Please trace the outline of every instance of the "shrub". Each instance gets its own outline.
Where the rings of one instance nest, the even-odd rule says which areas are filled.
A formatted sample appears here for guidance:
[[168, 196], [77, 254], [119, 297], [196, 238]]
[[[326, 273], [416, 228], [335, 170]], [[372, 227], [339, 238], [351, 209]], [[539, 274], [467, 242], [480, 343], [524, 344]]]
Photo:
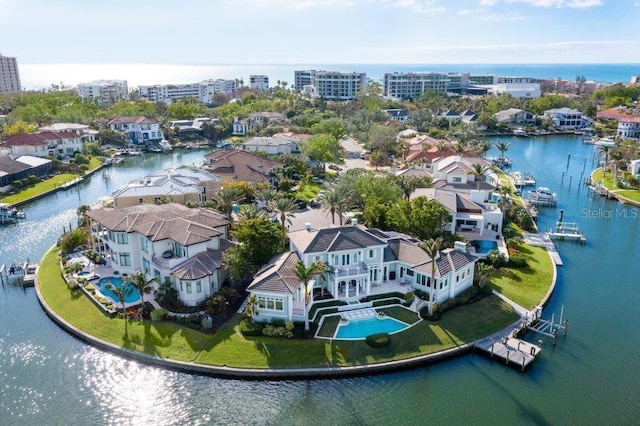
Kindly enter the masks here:
[[377, 334], [370, 335], [366, 337], [365, 342], [370, 346], [376, 348], [380, 348], [388, 346], [390, 343], [390, 335], [387, 333], [379, 333]]
[[415, 298], [415, 296], [413, 292], [407, 292], [404, 296], [404, 305], [409, 307], [414, 300]]
[[262, 330], [262, 334], [266, 336], [275, 337], [284, 337], [289, 338], [293, 337], [293, 331], [288, 330], [284, 327], [277, 327], [271, 324], [266, 324]]
[[73, 279], [72, 279], [68, 281], [67, 280], [67, 285], [69, 289], [74, 290], [79, 288], [79, 285], [77, 281]]
[[528, 264], [526, 258], [522, 256], [517, 255], [513, 255], [509, 257], [508, 265], [511, 267], [518, 268], [522, 268], [528, 266]]
[[84, 287], [86, 291], [87, 291], [92, 294], [95, 294], [95, 288], [90, 284], [89, 284]]
[[429, 293], [425, 291], [419, 289], [415, 289], [414, 292], [415, 295], [419, 298], [423, 300], [429, 300]]
[[505, 265], [506, 261], [505, 255], [501, 253], [497, 250], [490, 250], [486, 257], [486, 262], [495, 268], [498, 269]]
[[285, 327], [285, 320], [280, 318], [272, 318], [271, 321], [271, 325], [273, 325], [275, 327]]
[[248, 337], [253, 336], [253, 337], [262, 335], [262, 330], [265, 324], [251, 322], [250, 320], [245, 318], [245, 319], [241, 320], [240, 325], [240, 331], [244, 336]]
[[153, 321], [160, 321], [166, 317], [168, 311], [166, 309], [162, 308], [157, 308], [152, 311], [150, 315], [150, 319]]

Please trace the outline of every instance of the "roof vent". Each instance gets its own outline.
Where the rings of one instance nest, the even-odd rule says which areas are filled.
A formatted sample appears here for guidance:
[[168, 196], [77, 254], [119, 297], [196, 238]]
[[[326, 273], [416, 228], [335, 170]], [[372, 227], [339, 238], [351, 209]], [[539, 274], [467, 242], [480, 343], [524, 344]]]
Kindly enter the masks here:
[[354, 227], [355, 226], [358, 224], [357, 218], [353, 217], [355, 218], [351, 218], [351, 223]]
[[305, 229], [310, 232], [311, 230], [311, 223], [307, 222], [305, 224], [304, 222]]

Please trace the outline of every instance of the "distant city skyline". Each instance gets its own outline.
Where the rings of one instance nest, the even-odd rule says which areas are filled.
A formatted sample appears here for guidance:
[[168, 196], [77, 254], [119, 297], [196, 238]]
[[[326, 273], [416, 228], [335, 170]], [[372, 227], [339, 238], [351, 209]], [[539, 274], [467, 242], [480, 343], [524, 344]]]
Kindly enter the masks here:
[[211, 1], [191, 0], [148, 0], [91, 2], [76, 0], [0, 0], [0, 39], [8, 41], [1, 46], [0, 53], [18, 58], [19, 64], [58, 63], [166, 63], [182, 64], [373, 63], [423, 64], [452, 63], [640, 63], [640, 41], [637, 36], [637, 24], [640, 20], [640, 0], [632, 0], [374, 0], [215, 0]]

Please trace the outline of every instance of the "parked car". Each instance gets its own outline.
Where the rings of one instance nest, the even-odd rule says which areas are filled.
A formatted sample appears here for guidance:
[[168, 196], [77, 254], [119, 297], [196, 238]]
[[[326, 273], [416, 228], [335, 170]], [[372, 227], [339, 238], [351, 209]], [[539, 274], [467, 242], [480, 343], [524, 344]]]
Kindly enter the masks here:
[[316, 176], [314, 176], [311, 180], [313, 183], [320, 184], [324, 183], [324, 180]]
[[342, 168], [334, 164], [330, 164], [328, 167], [329, 169], [337, 171], [342, 171]]

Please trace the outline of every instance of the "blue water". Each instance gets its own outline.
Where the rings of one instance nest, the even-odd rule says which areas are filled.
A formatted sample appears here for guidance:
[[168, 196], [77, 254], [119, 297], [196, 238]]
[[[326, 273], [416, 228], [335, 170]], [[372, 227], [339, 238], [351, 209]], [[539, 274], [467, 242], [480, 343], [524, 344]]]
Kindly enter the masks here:
[[377, 318], [373, 318], [357, 320], [350, 320], [348, 324], [344, 325], [339, 325], [336, 335], [336, 338], [341, 339], [363, 339], [370, 335], [380, 333], [388, 333], [390, 334], [401, 330], [407, 327], [407, 325], [395, 319], [387, 317], [383, 319]]
[[[123, 285], [123, 281], [121, 277], [106, 277], [100, 279], [97, 285], [101, 293], [106, 296], [110, 298], [117, 303], [120, 303], [118, 298], [113, 291], [109, 290], [106, 286], [107, 282], [112, 282], [116, 287], [120, 287]], [[140, 299], [140, 295], [137, 289], [129, 282], [125, 283], [126, 288], [131, 288], [131, 290], [125, 298], [125, 303], [132, 303], [137, 301]]]
[[630, 82], [631, 77], [640, 74], [640, 64], [240, 64], [210, 64], [194, 65], [109, 63], [105, 64], [90, 63], [88, 64], [20, 64], [20, 74], [22, 85], [29, 90], [49, 89], [53, 83], [75, 86], [79, 83], [99, 79], [123, 79], [127, 81], [130, 88], [142, 85], [161, 84], [177, 84], [192, 83], [212, 78], [241, 79], [247, 84], [250, 74], [263, 74], [269, 77], [271, 86], [275, 86], [277, 81], [286, 81], [293, 87], [295, 70], [318, 69], [346, 72], [364, 72], [370, 80], [382, 81], [384, 74], [392, 72], [418, 72], [423, 71], [446, 72], [469, 72], [479, 74], [494, 74], [506, 76], [519, 76], [537, 79], [560, 78], [567, 80], [575, 80], [576, 76], [584, 76], [589, 80], [601, 82]]
[[497, 250], [498, 247], [496, 242], [495, 241], [485, 240], [477, 240], [472, 242], [472, 244], [475, 248], [477, 253], [484, 254], [485, 254], [492, 250]]

